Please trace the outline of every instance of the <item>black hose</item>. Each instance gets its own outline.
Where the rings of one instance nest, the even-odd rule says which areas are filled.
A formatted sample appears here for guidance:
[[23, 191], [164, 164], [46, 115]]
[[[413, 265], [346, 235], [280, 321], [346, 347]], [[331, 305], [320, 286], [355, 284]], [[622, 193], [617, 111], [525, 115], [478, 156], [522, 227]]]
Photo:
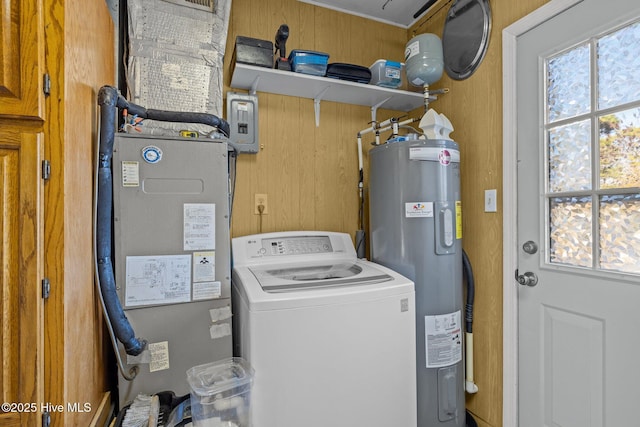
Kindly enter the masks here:
[[116, 88], [105, 86], [100, 89], [98, 96], [101, 118], [97, 193], [96, 234], [96, 253], [100, 288], [109, 320], [117, 338], [124, 346], [126, 353], [133, 356], [139, 355], [145, 348], [147, 344], [145, 340], [137, 338], [121, 306], [117, 293], [111, 256], [112, 248], [112, 214], [113, 194], [111, 165], [116, 125], [116, 102], [118, 94]]
[[463, 274], [467, 284], [467, 295], [465, 307], [465, 315], [466, 333], [472, 333], [473, 313], [474, 296], [475, 292], [475, 286], [473, 273], [471, 264], [469, 259], [466, 253], [463, 248], [462, 254], [463, 262]]
[[215, 127], [227, 137], [230, 137], [230, 127], [227, 121], [209, 113], [185, 112], [167, 111], [161, 110], [147, 109], [141, 106], [128, 102], [122, 95], [118, 95], [117, 104], [117, 108], [127, 108], [129, 115], [136, 115], [142, 119], [146, 119], [169, 122], [186, 123], [195, 123], [204, 124]]

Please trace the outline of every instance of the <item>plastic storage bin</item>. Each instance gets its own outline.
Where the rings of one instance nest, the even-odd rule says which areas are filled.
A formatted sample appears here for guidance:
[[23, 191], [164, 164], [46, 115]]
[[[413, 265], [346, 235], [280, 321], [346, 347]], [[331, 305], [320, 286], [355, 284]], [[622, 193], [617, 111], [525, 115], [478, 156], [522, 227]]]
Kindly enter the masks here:
[[191, 406], [193, 427], [250, 427], [250, 400], [254, 371], [246, 361], [240, 358], [228, 358], [217, 362], [196, 366], [187, 371], [187, 379], [191, 389]]
[[329, 57], [329, 55], [325, 53], [305, 50], [292, 50], [288, 58], [292, 71], [300, 73], [321, 76], [325, 76]]
[[404, 63], [380, 59], [375, 62], [370, 68], [372, 76], [370, 83], [379, 86], [391, 88], [398, 88], [402, 83], [402, 78], [404, 66]]

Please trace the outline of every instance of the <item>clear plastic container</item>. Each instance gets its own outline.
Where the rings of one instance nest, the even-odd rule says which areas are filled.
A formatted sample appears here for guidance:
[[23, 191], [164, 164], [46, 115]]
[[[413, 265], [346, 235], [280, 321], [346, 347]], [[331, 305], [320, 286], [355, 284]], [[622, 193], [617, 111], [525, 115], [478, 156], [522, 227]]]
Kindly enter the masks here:
[[187, 380], [191, 388], [191, 406], [193, 427], [250, 427], [250, 406], [251, 390], [254, 372], [250, 365], [244, 360], [240, 358], [228, 358], [220, 361], [193, 367], [187, 371]]
[[391, 88], [397, 88], [401, 86], [404, 66], [404, 63], [380, 59], [379, 58], [370, 68], [372, 75], [370, 83], [379, 86]]
[[292, 71], [300, 73], [321, 76], [325, 76], [328, 63], [329, 55], [321, 52], [302, 50], [292, 50], [289, 56], [289, 63], [290, 61]]

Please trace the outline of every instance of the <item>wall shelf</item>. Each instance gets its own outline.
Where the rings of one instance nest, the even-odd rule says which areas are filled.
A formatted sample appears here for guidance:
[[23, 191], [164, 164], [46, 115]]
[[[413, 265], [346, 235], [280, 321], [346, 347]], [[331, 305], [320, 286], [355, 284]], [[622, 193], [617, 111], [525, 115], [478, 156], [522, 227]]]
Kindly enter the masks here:
[[231, 84], [232, 88], [249, 90], [252, 94], [258, 91], [291, 96], [313, 99], [317, 126], [319, 122], [319, 109], [320, 101], [330, 101], [372, 107], [372, 119], [375, 120], [375, 111], [379, 108], [408, 112], [425, 104], [422, 93], [399, 90], [329, 78], [267, 68], [237, 63], [234, 69]]

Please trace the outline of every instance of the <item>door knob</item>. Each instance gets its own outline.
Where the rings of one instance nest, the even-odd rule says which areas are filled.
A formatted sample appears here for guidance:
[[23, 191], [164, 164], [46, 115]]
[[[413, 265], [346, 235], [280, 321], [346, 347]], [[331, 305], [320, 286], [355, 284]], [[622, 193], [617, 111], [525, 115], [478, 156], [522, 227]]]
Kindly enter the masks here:
[[516, 270], [516, 279], [519, 284], [525, 286], [533, 287], [537, 285], [538, 281], [538, 278], [536, 274], [532, 272], [526, 272], [522, 275], [518, 274], [518, 270]]
[[537, 252], [538, 248], [537, 244], [533, 241], [529, 240], [531, 241], [528, 241], [523, 244], [523, 251], [529, 254], [534, 254]]

